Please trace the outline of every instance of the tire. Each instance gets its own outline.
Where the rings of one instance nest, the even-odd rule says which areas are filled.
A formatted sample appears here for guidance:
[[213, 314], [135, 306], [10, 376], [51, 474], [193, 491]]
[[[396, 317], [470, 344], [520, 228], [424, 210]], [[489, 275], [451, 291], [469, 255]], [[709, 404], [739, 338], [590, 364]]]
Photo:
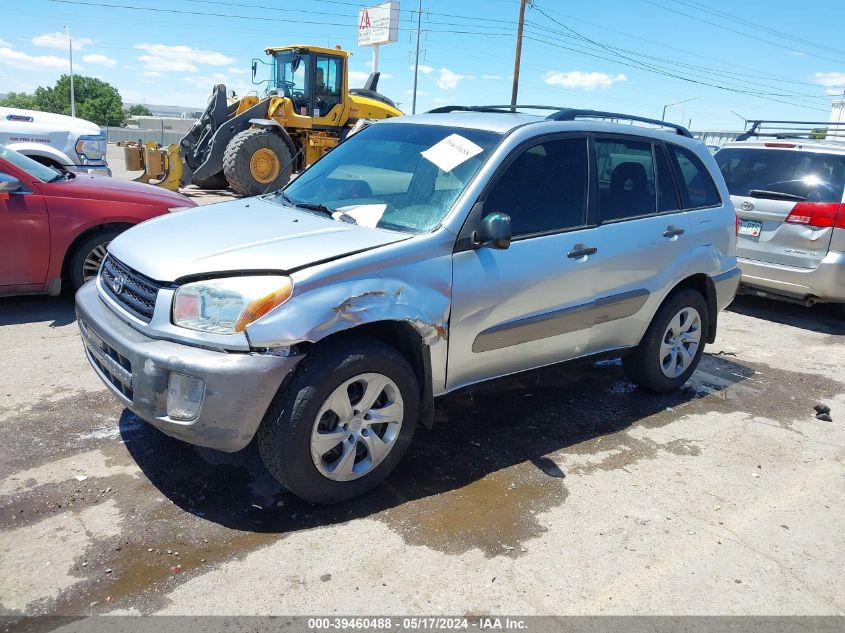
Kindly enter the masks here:
[[[419, 417], [420, 391], [415, 373], [405, 358], [394, 349], [370, 337], [355, 336], [330, 345], [316, 346], [300, 364], [290, 382], [281, 389], [271, 404], [257, 432], [257, 443], [261, 457], [269, 471], [281, 484], [298, 497], [314, 503], [329, 504], [342, 502], [370, 491], [383, 481], [401, 460], [411, 442]], [[369, 397], [368, 385], [377, 385], [384, 377], [392, 384], [372, 387], [372, 394], [380, 394], [373, 407], [359, 411], [354, 408]], [[384, 419], [392, 419], [396, 411], [401, 411], [399, 425], [371, 422], [379, 411], [389, 412]], [[349, 415], [343, 416], [333, 411], [344, 396]]]
[[[669, 295], [658, 310], [639, 345], [633, 352], [622, 359], [623, 370], [628, 379], [646, 389], [659, 393], [665, 393], [679, 389], [689, 378], [696, 369], [704, 349], [709, 325], [707, 305], [703, 296], [696, 290], [684, 288]], [[677, 340], [677, 334], [679, 330], [685, 340]]]
[[223, 171], [217, 173], [204, 179], [192, 179], [191, 183], [198, 188], [206, 190], [221, 190], [229, 188], [229, 184]]
[[[84, 283], [95, 276], [104, 256], [108, 245], [123, 230], [113, 229], [103, 229], [92, 234], [76, 245], [68, 261], [67, 274], [74, 291], [78, 290]], [[97, 261], [96, 269], [91, 267]]]
[[246, 196], [260, 195], [280, 188], [289, 182], [293, 167], [291, 163], [292, 155], [287, 143], [280, 134], [270, 129], [262, 128], [251, 128], [234, 136], [225, 149], [223, 161], [223, 172], [228, 183], [236, 193]]

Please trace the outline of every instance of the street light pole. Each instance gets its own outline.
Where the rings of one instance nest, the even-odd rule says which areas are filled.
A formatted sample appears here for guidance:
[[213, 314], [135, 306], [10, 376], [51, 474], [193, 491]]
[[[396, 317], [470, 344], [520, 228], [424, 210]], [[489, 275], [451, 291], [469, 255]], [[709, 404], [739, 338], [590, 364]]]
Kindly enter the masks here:
[[523, 33], [525, 11], [527, 0], [520, 0], [520, 10], [518, 28], [513, 76], [511, 103], [512, 109], [516, 104], [517, 100], [519, 76]]
[[670, 107], [701, 98], [699, 97], [694, 97], [688, 99], [664, 105], [661, 117], [661, 121], [665, 121], [666, 110]]
[[414, 75], [412, 105], [412, 114], [416, 114], [417, 89], [419, 64], [420, 50], [421, 13], [422, 11], [422, 0], [419, 0], [418, 7], [418, 14], [416, 34], [416, 45], [415, 54]]
[[72, 47], [72, 40], [69, 28], [66, 24], [65, 29], [68, 37], [70, 70], [70, 94], [71, 116], [75, 118], [75, 105], [74, 82]]

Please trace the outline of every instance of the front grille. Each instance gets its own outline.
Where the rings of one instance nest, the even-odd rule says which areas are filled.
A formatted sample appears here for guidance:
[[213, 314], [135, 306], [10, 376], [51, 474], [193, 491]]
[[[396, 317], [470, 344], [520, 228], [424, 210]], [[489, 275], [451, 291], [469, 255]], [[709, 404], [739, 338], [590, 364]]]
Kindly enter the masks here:
[[119, 393], [123, 394], [131, 403], [133, 399], [132, 378], [132, 367], [130, 361], [102, 339], [99, 335], [94, 332], [83, 319], [79, 317], [78, 321], [84, 344], [90, 361]]
[[108, 254], [103, 264], [100, 273], [102, 286], [108, 294], [129, 312], [143, 321], [149, 323], [153, 315], [157, 294], [162, 285], [140, 274]]

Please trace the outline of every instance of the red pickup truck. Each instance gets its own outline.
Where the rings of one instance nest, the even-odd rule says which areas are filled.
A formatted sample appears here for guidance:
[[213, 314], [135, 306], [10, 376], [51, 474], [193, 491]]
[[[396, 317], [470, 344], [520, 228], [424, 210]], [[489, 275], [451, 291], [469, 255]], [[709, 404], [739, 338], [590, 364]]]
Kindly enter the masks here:
[[0, 295], [37, 293], [60, 294], [63, 280], [75, 289], [96, 275], [110, 241], [123, 230], [151, 218], [168, 213], [169, 209], [197, 206], [194, 202], [182, 195], [145, 184], [64, 172], [43, 165], [0, 144]]

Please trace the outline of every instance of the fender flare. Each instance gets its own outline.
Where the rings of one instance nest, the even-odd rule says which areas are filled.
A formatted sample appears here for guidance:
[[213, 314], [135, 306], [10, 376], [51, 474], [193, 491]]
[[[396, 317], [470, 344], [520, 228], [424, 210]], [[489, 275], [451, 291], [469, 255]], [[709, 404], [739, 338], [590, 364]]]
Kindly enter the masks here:
[[25, 142], [27, 143], [11, 143], [6, 145], [7, 148], [12, 149], [28, 157], [36, 156], [50, 159], [63, 166], [74, 166], [75, 164], [67, 155], [51, 146], [39, 143]]
[[281, 136], [290, 149], [292, 157], [298, 150], [292, 138], [283, 126], [273, 119], [255, 118], [248, 121], [255, 127], [268, 129], [272, 129]]

